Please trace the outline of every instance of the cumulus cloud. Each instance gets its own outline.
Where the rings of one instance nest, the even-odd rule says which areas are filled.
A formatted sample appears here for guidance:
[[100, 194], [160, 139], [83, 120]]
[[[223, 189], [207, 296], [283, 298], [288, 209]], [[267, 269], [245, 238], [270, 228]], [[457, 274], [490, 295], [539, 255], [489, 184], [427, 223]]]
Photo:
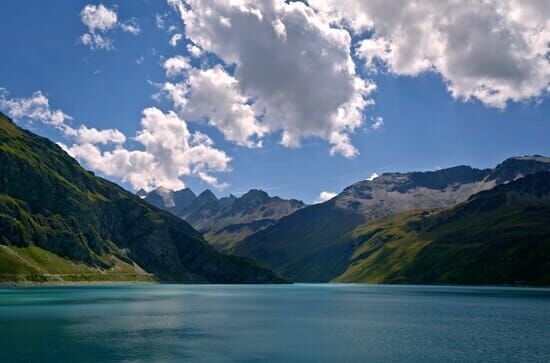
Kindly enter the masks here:
[[135, 35], [139, 34], [141, 30], [136, 19], [130, 19], [119, 23], [118, 15], [116, 11], [101, 4], [98, 5], [88, 4], [81, 10], [80, 17], [83, 24], [88, 28], [88, 31], [79, 37], [79, 42], [93, 50], [110, 50], [114, 49], [113, 40], [106, 34], [118, 26], [123, 31]]
[[186, 48], [188, 52], [192, 57], [196, 58], [200, 57], [203, 53], [203, 50], [199, 47], [193, 44], [189, 43], [186, 46]]
[[[333, 27], [304, 2], [286, 2], [281, 0], [236, 2], [191, 0], [186, 2], [170, 0], [169, 4], [179, 11], [185, 26], [187, 38], [196, 46], [203, 50], [214, 54], [226, 64], [234, 66], [234, 72], [228, 73], [217, 66], [212, 69], [189, 74], [197, 76], [195, 80], [188, 82], [187, 87], [192, 90], [191, 95], [202, 92], [194, 85], [203, 80], [217, 92], [216, 97], [227, 101], [215, 109], [216, 120], [212, 119], [212, 107], [194, 107], [194, 116], [199, 116], [200, 111], [207, 111], [201, 116], [210, 118], [210, 123], [218, 127], [231, 140], [248, 146], [257, 146], [258, 142], [247, 141], [252, 136], [258, 139], [268, 133], [281, 132], [281, 143], [288, 147], [299, 147], [301, 139], [308, 137], [320, 137], [332, 144], [331, 153], [352, 157], [358, 154], [349, 137], [363, 124], [363, 112], [372, 101], [369, 96], [375, 89], [374, 83], [364, 80], [357, 75], [351, 53], [351, 36], [347, 30]], [[208, 74], [219, 74], [224, 81], [214, 84], [206, 82]], [[243, 122], [252, 127], [250, 132], [242, 131]], [[186, 108], [194, 102], [188, 101]]]
[[337, 196], [337, 193], [322, 191], [317, 198], [314, 203], [322, 203], [327, 201]]
[[76, 128], [65, 123], [73, 118], [61, 111], [52, 109], [48, 99], [42, 92], [38, 91], [28, 98], [9, 98], [8, 92], [4, 88], [0, 88], [0, 108], [16, 121], [29, 120], [43, 123], [56, 128], [66, 137], [69, 143], [58, 143], [68, 153], [92, 169], [108, 177], [112, 177], [128, 183], [136, 190], [141, 188], [149, 190], [162, 186], [167, 188], [178, 189], [185, 187], [182, 176], [195, 176], [217, 188], [225, 188], [227, 184], [219, 181], [212, 173], [230, 171], [230, 157], [223, 151], [215, 148], [212, 140], [205, 134], [198, 132], [190, 132], [185, 121], [181, 119], [172, 111], [165, 113], [156, 108], [146, 108], [143, 112], [140, 129], [133, 140], [139, 144], [137, 149], [129, 149], [124, 146], [128, 138], [117, 129], [106, 129], [100, 130], [82, 125]]
[[130, 33], [134, 35], [138, 35], [141, 31], [136, 19], [130, 19], [120, 24], [120, 28], [125, 32], [126, 32]]
[[213, 68], [204, 70], [194, 69], [190, 71], [188, 79], [183, 83], [176, 84], [166, 83], [163, 88], [169, 95], [182, 117], [196, 122], [206, 117], [210, 125], [217, 127], [223, 134], [226, 139], [241, 145], [251, 147], [261, 147], [261, 138], [267, 131], [267, 127], [259, 123], [248, 98], [240, 93], [237, 80], [230, 75], [219, 65]]
[[177, 56], [170, 58], [166, 59], [163, 64], [163, 67], [166, 71], [166, 75], [169, 77], [174, 77], [179, 75], [191, 68], [188, 58], [181, 56]]
[[150, 190], [160, 186], [172, 189], [180, 189], [186, 187], [180, 177], [187, 175], [195, 175], [204, 181], [218, 188], [225, 188], [227, 184], [221, 183], [210, 172], [228, 171], [230, 159], [223, 151], [214, 148], [212, 140], [202, 133], [191, 133], [188, 129], [186, 123], [173, 112], [164, 113], [156, 108], [148, 108], [143, 111], [141, 123], [141, 129], [134, 139], [143, 146], [143, 150], [129, 150], [122, 147], [117, 147], [111, 150], [102, 151], [98, 146], [90, 143], [77, 143], [65, 147], [68, 153], [104, 175], [117, 178], [129, 183], [135, 189], [141, 189]]
[[179, 33], [175, 33], [177, 34], [173, 34], [169, 41], [169, 44], [173, 47], [175, 47], [179, 41], [183, 38], [183, 35]]
[[327, 22], [350, 28], [357, 36], [366, 32], [373, 35], [356, 43], [356, 54], [363, 60], [370, 71], [383, 70], [397, 75], [416, 76], [425, 72], [436, 72], [442, 76], [451, 95], [455, 98], [464, 100], [477, 99], [490, 107], [505, 108], [507, 101], [521, 101], [541, 96], [549, 90], [550, 80], [550, 20], [550, 7], [547, 2], [510, 0], [467, 1], [437, 0], [400, 2], [348, 0], [310, 0], [309, 4], [319, 12]]
[[9, 116], [15, 119], [27, 119], [33, 121], [37, 121], [54, 126], [59, 127], [67, 120], [72, 118], [60, 110], [55, 110], [50, 107], [48, 98], [40, 91], [36, 91], [29, 98], [10, 98], [8, 91], [4, 88], [0, 88], [0, 109], [4, 110]]
[[382, 117], [378, 116], [376, 117], [371, 117], [371, 128], [374, 130], [378, 130], [382, 128], [384, 124], [384, 121]]
[[106, 31], [116, 26], [117, 22], [117, 13], [112, 9], [107, 8], [103, 4], [95, 5], [87, 4], [81, 11], [81, 18], [82, 22], [86, 25], [91, 32], [98, 31]]
[[100, 34], [92, 33], [84, 33], [80, 38], [80, 42], [84, 45], [89, 47], [90, 49], [95, 50], [99, 49], [106, 50], [110, 50], [114, 49], [113, 43], [111, 39]]
[[95, 145], [100, 144], [121, 144], [125, 143], [126, 139], [125, 135], [118, 130], [114, 129], [107, 129], [99, 130], [95, 128], [89, 128], [82, 124], [77, 130], [69, 126], [65, 126], [63, 129], [65, 135], [70, 137], [78, 143], [83, 144], [91, 144]]

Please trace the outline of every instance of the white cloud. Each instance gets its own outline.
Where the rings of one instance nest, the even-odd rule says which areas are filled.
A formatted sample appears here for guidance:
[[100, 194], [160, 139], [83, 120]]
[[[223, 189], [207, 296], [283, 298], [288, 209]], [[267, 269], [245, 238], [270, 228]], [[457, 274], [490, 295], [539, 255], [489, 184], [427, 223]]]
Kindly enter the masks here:
[[98, 49], [109, 50], [114, 49], [112, 40], [104, 35], [104, 33], [114, 28], [117, 24], [118, 18], [115, 10], [107, 8], [102, 4], [97, 5], [87, 4], [81, 11], [80, 16], [83, 23], [88, 29], [89, 32], [84, 34], [80, 38], [80, 42], [94, 50]]
[[316, 203], [322, 203], [327, 201], [337, 196], [337, 193], [322, 191], [319, 195], [319, 197], [313, 202]]
[[80, 17], [83, 24], [88, 28], [88, 32], [83, 34], [79, 38], [80, 43], [88, 47], [93, 50], [110, 50], [114, 49], [113, 41], [107, 34], [115, 28], [119, 26], [122, 31], [135, 35], [139, 34], [141, 30], [136, 19], [133, 18], [119, 23], [117, 12], [113, 9], [105, 7], [103, 4], [96, 5], [88, 4], [81, 10]]
[[134, 35], [138, 35], [141, 31], [139, 25], [135, 19], [130, 19], [120, 24], [120, 28], [125, 32], [126, 32], [130, 33]]
[[164, 113], [156, 108], [148, 108], [144, 110], [140, 129], [134, 139], [139, 145], [137, 149], [130, 150], [124, 147], [127, 137], [117, 129], [106, 129], [100, 130], [82, 125], [75, 129], [64, 122], [73, 119], [61, 110], [51, 110], [48, 98], [38, 91], [28, 98], [9, 98], [8, 93], [4, 88], [0, 88], [0, 108], [16, 121], [25, 120], [37, 121], [56, 128], [69, 140], [71, 144], [58, 143], [63, 149], [95, 171], [128, 183], [136, 190], [142, 188], [148, 190], [161, 186], [173, 189], [182, 189], [185, 185], [181, 179], [185, 176], [195, 176], [219, 189], [225, 188], [229, 185], [218, 180], [212, 173], [229, 171], [231, 158], [223, 151], [215, 148], [212, 140], [206, 135], [199, 132], [190, 133], [185, 122], [173, 112]]
[[183, 35], [179, 33], [175, 33], [177, 34], [173, 34], [169, 41], [169, 44], [173, 47], [175, 47], [179, 41], [183, 38]]
[[84, 33], [80, 38], [80, 42], [84, 45], [89, 47], [90, 49], [95, 50], [99, 49], [106, 50], [110, 50], [114, 49], [113, 43], [111, 39], [100, 34], [92, 33]]
[[273, 28], [276, 34], [279, 38], [286, 39], [286, 28], [284, 24], [280, 19], [277, 19], [272, 22], [272, 24]]
[[40, 91], [34, 92], [31, 97], [25, 98], [9, 98], [9, 92], [4, 88], [0, 88], [0, 109], [4, 110], [9, 116], [15, 119], [28, 119], [33, 121], [37, 121], [57, 127], [60, 127], [66, 120], [70, 120], [72, 118], [60, 110], [54, 110], [50, 108], [49, 101], [47, 97]]
[[193, 44], [189, 43], [188, 43], [186, 47], [186, 48], [188, 52], [191, 56], [196, 58], [200, 57], [203, 53], [203, 50], [199, 47]]
[[[358, 154], [358, 150], [352, 145], [350, 137], [363, 123], [363, 112], [372, 101], [367, 98], [376, 88], [372, 82], [361, 79], [356, 73], [351, 54], [351, 37], [347, 30], [333, 27], [303, 2], [286, 2], [281, 0], [236, 2], [191, 0], [185, 3], [177, 0], [169, 0], [170, 5], [179, 11], [185, 26], [187, 38], [202, 50], [216, 54], [226, 65], [234, 65], [234, 74], [227, 74], [233, 81], [223, 89], [231, 94], [224, 99], [237, 99], [237, 102], [225, 102], [229, 109], [223, 110], [220, 104], [215, 111], [222, 116], [235, 114], [234, 106], [246, 115], [242, 117], [222, 117], [226, 122], [209, 121], [221, 129], [224, 135], [242, 144], [255, 145], [245, 141], [251, 136], [259, 138], [268, 133], [282, 131], [281, 143], [288, 147], [298, 147], [301, 139], [307, 137], [320, 137], [332, 144], [331, 153], [352, 157]], [[254, 127], [251, 132], [228, 132], [224, 129], [234, 130], [242, 128], [232, 122], [242, 123], [243, 117]], [[207, 111], [202, 117], [212, 117], [211, 106]], [[212, 69], [222, 75], [221, 70]]]
[[81, 12], [81, 19], [83, 23], [87, 26], [90, 32], [99, 31], [103, 32], [111, 29], [116, 26], [117, 22], [117, 13], [112, 9], [107, 8], [102, 4], [97, 5], [93, 5], [89, 4], [84, 7]]
[[95, 128], [89, 128], [84, 125], [82, 125], [77, 129], [67, 126], [63, 127], [63, 131], [65, 135], [70, 137], [75, 140], [75, 142], [83, 144], [114, 144], [121, 144], [125, 143], [126, 139], [125, 135], [118, 130], [114, 129], [107, 129], [99, 130]]
[[194, 175], [218, 188], [222, 188], [228, 185], [218, 181], [210, 172], [217, 172], [228, 171], [230, 159], [223, 151], [214, 148], [212, 140], [202, 133], [190, 133], [185, 122], [173, 112], [164, 113], [156, 108], [148, 108], [143, 111], [141, 123], [141, 129], [134, 139], [143, 146], [143, 150], [128, 150], [119, 145], [113, 149], [104, 151], [97, 146], [90, 143], [78, 143], [64, 147], [72, 156], [80, 160], [93, 169], [107, 176], [117, 178], [128, 183], [135, 189], [141, 189], [150, 190], [160, 186], [172, 189], [180, 189], [186, 187], [180, 177], [188, 175]]
[[380, 176], [375, 172], [373, 172], [370, 177], [365, 180], [372, 181]]
[[384, 124], [384, 121], [382, 117], [378, 116], [376, 117], [371, 117], [371, 123], [372, 121], [371, 128], [374, 130], [378, 130], [382, 128]]
[[181, 56], [175, 56], [164, 61], [163, 66], [166, 71], [166, 75], [169, 77], [173, 77], [177, 76], [190, 69], [191, 67], [189, 63], [189, 59], [185, 57]]
[[507, 102], [526, 100], [541, 96], [548, 92], [550, 83], [550, 64], [548, 57], [550, 50], [550, 6], [544, 1], [495, 0], [477, 1], [429, 0], [425, 1], [391, 2], [380, 0], [309, 0], [310, 5], [318, 10], [327, 21], [348, 26], [358, 35], [367, 30], [373, 34], [370, 38], [361, 40], [357, 45], [356, 52], [372, 72], [381, 68], [396, 75], [417, 76], [424, 72], [437, 72], [443, 77], [452, 96], [464, 100], [477, 99], [489, 106], [504, 108]]
[[157, 14], [159, 13], [155, 14], [155, 23], [158, 29], [164, 29], [166, 25], [166, 23], [165, 19], [167, 15], [165, 14]]
[[241, 94], [237, 86], [237, 81], [220, 66], [215, 66], [214, 68], [203, 70], [194, 69], [189, 72], [189, 76], [185, 83], [174, 84], [166, 83], [162, 89], [167, 92], [182, 116], [187, 119], [194, 121], [199, 121], [204, 118], [208, 119], [209, 124], [218, 128], [223, 134], [226, 139], [241, 145], [251, 147], [261, 147], [261, 137], [266, 133], [267, 128], [258, 122], [247, 97]]

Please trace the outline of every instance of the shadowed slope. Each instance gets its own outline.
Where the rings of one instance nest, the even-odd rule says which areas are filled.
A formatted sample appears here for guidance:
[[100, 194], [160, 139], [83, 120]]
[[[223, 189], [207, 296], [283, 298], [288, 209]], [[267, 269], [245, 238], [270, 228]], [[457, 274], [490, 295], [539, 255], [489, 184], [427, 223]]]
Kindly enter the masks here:
[[[103, 280], [106, 275], [122, 270], [126, 273], [146, 274], [144, 279], [173, 280], [191, 282], [239, 283], [278, 282], [279, 278], [250, 261], [220, 254], [210, 247], [189, 224], [144, 202], [138, 197], [82, 168], [58, 146], [46, 139], [20, 129], [0, 113], [0, 243], [1, 279], [63, 279], [63, 275], [80, 274], [70, 280]], [[59, 258], [67, 262], [61, 265]]]

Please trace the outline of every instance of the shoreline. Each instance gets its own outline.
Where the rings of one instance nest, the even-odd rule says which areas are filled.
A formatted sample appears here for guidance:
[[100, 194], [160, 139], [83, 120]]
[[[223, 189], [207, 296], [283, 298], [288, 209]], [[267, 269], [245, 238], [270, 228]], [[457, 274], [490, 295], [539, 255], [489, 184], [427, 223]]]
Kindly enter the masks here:
[[[169, 281], [145, 281], [127, 280], [129, 281], [114, 280], [110, 281], [106, 280], [99, 280], [95, 281], [47, 281], [43, 282], [33, 281], [22, 281], [0, 282], [0, 289], [11, 289], [35, 287], [55, 287], [88, 286], [106, 286], [129, 285], [161, 285], [166, 284], [189, 285], [252, 285], [280, 285], [282, 284], [264, 283], [220, 283]], [[414, 286], [433, 287], [464, 287], [487, 288], [517, 288], [540, 289], [550, 289], [550, 286], [545, 285], [505, 284], [494, 285], [458, 284], [395, 284], [373, 283], [351, 282], [292, 282], [284, 285], [320, 285], [343, 286], [347, 285], [370, 286], [374, 287], [379, 286], [410, 287]]]

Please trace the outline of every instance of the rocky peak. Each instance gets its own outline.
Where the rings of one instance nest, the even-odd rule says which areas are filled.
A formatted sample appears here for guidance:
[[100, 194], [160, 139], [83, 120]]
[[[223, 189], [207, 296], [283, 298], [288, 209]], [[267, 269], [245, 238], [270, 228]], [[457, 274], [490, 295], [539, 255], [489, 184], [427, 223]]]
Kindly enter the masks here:
[[239, 199], [243, 204], [252, 203], [261, 203], [266, 201], [270, 199], [269, 195], [264, 191], [256, 189], [251, 189], [246, 193], [242, 195]]
[[219, 201], [213, 192], [208, 189], [200, 193], [198, 197], [194, 199], [190, 207], [192, 213], [197, 211], [201, 209], [218, 209], [219, 205]]
[[193, 191], [189, 187], [181, 190], [173, 192], [173, 196], [174, 206], [171, 211], [173, 214], [179, 215], [184, 212], [188, 208], [189, 208], [193, 202], [197, 197]]
[[527, 175], [543, 171], [550, 171], [550, 158], [538, 155], [531, 156], [510, 157], [497, 166], [487, 178], [489, 180], [493, 180], [498, 184], [499, 184], [511, 181]]

